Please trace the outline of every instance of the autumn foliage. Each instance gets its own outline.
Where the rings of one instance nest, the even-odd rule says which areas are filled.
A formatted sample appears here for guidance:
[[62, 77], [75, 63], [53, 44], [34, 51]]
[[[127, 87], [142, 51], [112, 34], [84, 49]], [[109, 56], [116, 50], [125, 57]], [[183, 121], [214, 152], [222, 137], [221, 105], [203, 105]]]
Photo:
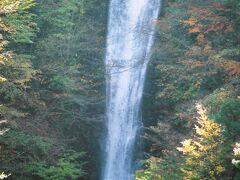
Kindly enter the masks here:
[[218, 124], [212, 120], [208, 118], [206, 109], [202, 105], [198, 104], [196, 106], [198, 114], [199, 115], [197, 119], [197, 125], [195, 125], [195, 136], [191, 139], [186, 140], [182, 142], [182, 147], [177, 147], [178, 151], [182, 153], [185, 157], [185, 159], [182, 170], [184, 174], [184, 179], [188, 180], [189, 179], [216, 179], [224, 171], [224, 167], [222, 163], [221, 156], [220, 157], [221, 151], [220, 153], [221, 148], [220, 148], [223, 141], [221, 133], [222, 133], [222, 127]]

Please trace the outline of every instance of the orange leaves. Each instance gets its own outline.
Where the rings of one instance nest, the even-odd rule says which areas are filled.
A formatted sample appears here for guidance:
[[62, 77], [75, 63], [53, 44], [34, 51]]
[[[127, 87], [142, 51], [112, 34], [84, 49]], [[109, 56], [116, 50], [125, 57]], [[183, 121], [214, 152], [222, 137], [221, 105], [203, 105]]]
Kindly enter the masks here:
[[[190, 17], [191, 18], [184, 20], [180, 23], [188, 28], [188, 33], [196, 35], [196, 39], [195, 40], [196, 44], [186, 52], [187, 57], [188, 56], [209, 55], [212, 51], [211, 43], [211, 39], [208, 37], [220, 36], [225, 34], [226, 33], [234, 32], [234, 25], [230, 20], [225, 17], [227, 16], [222, 16], [216, 13], [218, 11], [224, 11], [223, 7], [218, 3], [213, 3], [212, 5], [207, 7], [203, 6], [191, 7], [187, 12]], [[234, 72], [236, 75], [238, 72], [236, 69]]]
[[204, 24], [200, 21], [204, 19], [199, 18], [198, 22], [196, 19], [192, 17], [187, 20], [183, 21], [182, 20], [182, 24], [189, 26], [188, 32], [191, 33], [199, 33], [206, 34], [210, 32], [221, 32], [219, 31], [228, 32], [232, 32], [234, 31], [233, 26], [229, 25], [228, 24], [225, 20], [225, 18], [222, 19], [218, 17], [216, 18], [210, 19], [210, 22]]
[[200, 33], [201, 31], [200, 27], [198, 26], [194, 26], [194, 27], [189, 29], [189, 33]]
[[234, 32], [234, 29], [232, 25], [228, 25], [225, 29], [226, 34], [227, 33], [230, 32]]
[[206, 29], [204, 33], [208, 33], [212, 31], [212, 32], [216, 32], [219, 31], [224, 30], [225, 26], [225, 24], [221, 22], [216, 22], [212, 24], [208, 24], [210, 25], [206, 26]]
[[235, 76], [240, 76], [240, 63], [236, 61], [222, 58], [220, 56], [219, 58], [215, 57], [216, 58], [212, 57], [214, 58], [210, 58], [212, 64], [213, 64], [218, 67], [223, 69], [225, 71], [226, 77], [227, 78]]
[[209, 8], [196, 7], [192, 7], [189, 11], [188, 9], [188, 14], [192, 15], [192, 16], [196, 17], [201, 20], [206, 19], [208, 17], [214, 16], [213, 10], [212, 12]]
[[240, 76], [240, 64], [239, 63], [237, 64], [233, 64], [229, 66], [227, 71], [229, 76]]
[[195, 60], [183, 60], [185, 61], [181, 61], [181, 64], [187, 65], [192, 67], [193, 68], [203, 67], [205, 64], [203, 62]]
[[211, 7], [192, 7], [189, 11], [188, 9], [188, 13], [191, 17], [187, 20], [182, 21], [182, 25], [183, 24], [189, 27], [189, 33], [199, 33], [206, 34], [210, 32], [215, 32], [222, 33], [233, 32], [234, 30], [233, 25], [231, 25], [231, 23], [226, 17], [222, 16], [219, 15], [214, 12], [214, 10], [220, 11], [224, 11], [223, 7], [218, 3], [213, 3]]
[[224, 11], [224, 10], [223, 6], [219, 3], [213, 3], [213, 5], [212, 6], [216, 9], [220, 11]]
[[191, 17], [187, 20], [182, 21], [183, 24], [190, 26], [195, 26], [197, 22], [196, 18], [192, 17]]
[[182, 21], [182, 25], [183, 24], [187, 26], [189, 26], [189, 31], [188, 29], [189, 33], [197, 33], [201, 32], [201, 28], [202, 28], [200, 24], [199, 25], [196, 19], [197, 18], [191, 17], [187, 20]]

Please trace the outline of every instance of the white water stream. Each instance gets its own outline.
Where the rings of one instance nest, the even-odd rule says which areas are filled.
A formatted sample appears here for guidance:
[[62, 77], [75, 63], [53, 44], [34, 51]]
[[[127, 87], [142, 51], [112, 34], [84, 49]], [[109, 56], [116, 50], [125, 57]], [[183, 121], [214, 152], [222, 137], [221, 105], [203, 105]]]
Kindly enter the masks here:
[[105, 61], [107, 77], [107, 127], [106, 150], [106, 160], [103, 171], [103, 180], [126, 180], [135, 179], [132, 175], [133, 171], [132, 158], [137, 131], [140, 125], [139, 114], [147, 65], [150, 57], [150, 50], [153, 42], [154, 30], [160, 7], [160, 0], [111, 0], [110, 3], [108, 31], [106, 59]]

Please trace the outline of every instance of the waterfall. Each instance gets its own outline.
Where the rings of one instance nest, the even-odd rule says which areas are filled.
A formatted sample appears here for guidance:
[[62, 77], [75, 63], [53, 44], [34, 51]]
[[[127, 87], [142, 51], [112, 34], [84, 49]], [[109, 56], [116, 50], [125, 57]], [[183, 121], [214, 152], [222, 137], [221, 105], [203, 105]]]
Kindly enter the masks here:
[[107, 131], [108, 129], [106, 140], [106, 160], [104, 166], [102, 180], [129, 180], [133, 178], [132, 158], [137, 131], [139, 128], [139, 114], [145, 76], [150, 54], [150, 49], [153, 43], [154, 29], [159, 11], [160, 7], [160, 0], [111, 0], [110, 3], [107, 44], [107, 49], [105, 61], [107, 77], [107, 113]]

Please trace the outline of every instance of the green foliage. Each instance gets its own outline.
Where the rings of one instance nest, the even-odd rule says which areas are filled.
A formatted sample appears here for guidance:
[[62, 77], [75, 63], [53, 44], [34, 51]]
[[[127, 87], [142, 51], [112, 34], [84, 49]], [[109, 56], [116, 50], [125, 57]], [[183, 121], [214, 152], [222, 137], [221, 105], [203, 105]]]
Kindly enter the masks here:
[[9, 132], [4, 135], [5, 136], [0, 137], [0, 141], [4, 143], [9, 151], [15, 150], [17, 152], [15, 153], [21, 154], [23, 153], [24, 155], [15, 158], [19, 158], [22, 160], [31, 159], [35, 157], [37, 157], [46, 156], [49, 151], [53, 148], [54, 143], [49, 139], [38, 136], [27, 134], [21, 131], [16, 127], [12, 127]]
[[[36, 25], [33, 21], [33, 14], [28, 13], [28, 9], [34, 5], [34, 1], [31, 0], [17, 1], [4, 0], [0, 5], [4, 7], [2, 7], [6, 12], [5, 16], [0, 15], [1, 21], [1, 25], [0, 27], [2, 32], [5, 32], [5, 36], [3, 37], [9, 41], [8, 50], [16, 50], [22, 46], [26, 43], [30, 43], [33, 36], [35, 36]], [[0, 64], [0, 70], [2, 75], [4, 75], [5, 80], [2, 84], [0, 88], [0, 95], [5, 102], [9, 102], [13, 103], [18, 97], [22, 95], [26, 87], [26, 83], [32, 80], [36, 74], [36, 71], [32, 68], [31, 63], [28, 56], [24, 55], [16, 55], [10, 51], [5, 51], [4, 53], [0, 52], [2, 54], [9, 54], [5, 56], [5, 62], [2, 64]], [[18, 43], [18, 45], [13, 47], [14, 43]], [[7, 45], [8, 43], [4, 43]]]
[[57, 162], [56, 165], [49, 165], [42, 163], [36, 163], [30, 164], [25, 167], [25, 171], [34, 175], [40, 177], [45, 180], [61, 180], [70, 179], [74, 180], [78, 179], [82, 177], [86, 174], [83, 168], [84, 163], [81, 162], [80, 159], [86, 153], [71, 151], [70, 150], [64, 154]]
[[219, 89], [216, 89], [214, 92], [207, 96], [207, 97], [204, 101], [204, 102], [208, 108], [211, 113], [214, 114], [218, 112], [219, 112], [220, 109], [222, 104], [228, 100], [231, 96], [231, 94], [232, 92], [227, 89], [223, 88]]
[[[185, 68], [189, 68], [186, 66], [184, 66], [177, 69], [172, 65], [160, 65], [158, 68], [160, 72], [162, 77], [160, 82], [158, 82], [157, 86], [159, 87], [159, 91], [160, 91], [157, 95], [159, 101], [163, 101], [167, 103], [167, 102], [175, 104], [184, 101], [192, 99], [198, 96], [200, 87], [199, 87], [197, 79], [188, 75], [189, 71]], [[178, 75], [181, 74], [181, 76]]]
[[136, 180], [170, 180], [181, 179], [183, 175], [178, 165], [180, 164], [180, 160], [175, 156], [172, 156], [166, 155], [162, 158], [155, 158], [153, 157], [147, 160], [146, 164], [145, 162], [146, 168], [147, 169], [142, 170], [138, 170], [136, 173]]
[[16, 100], [16, 97], [18, 97], [22, 95], [22, 93], [21, 89], [20, 89], [16, 86], [14, 84], [11, 86], [7, 86], [9, 83], [6, 82], [6, 83], [1, 84], [3, 85], [1, 89], [0, 88], [0, 93], [2, 97], [2, 100], [5, 102], [12, 102]]
[[[1, 146], [1, 152], [4, 156], [1, 160], [1, 171], [10, 172], [13, 179], [77, 179], [86, 176], [83, 167], [82, 153], [68, 151], [70, 144], [77, 144], [72, 148], [76, 150], [82, 149], [86, 150], [91, 154], [95, 151], [94, 147], [93, 130], [99, 116], [102, 93], [100, 89], [104, 76], [103, 61], [95, 61], [103, 58], [105, 41], [105, 28], [106, 14], [103, 13], [107, 6], [107, 1], [88, 0], [79, 0], [41, 1], [37, 3], [33, 0], [0, 0], [0, 100], [0, 120], [6, 120], [10, 124], [6, 127], [11, 129], [0, 138]], [[96, 159], [92, 158], [90, 167], [97, 166]], [[92, 173], [88, 176], [96, 176], [97, 173]], [[83, 142], [93, 141], [87, 144]], [[71, 142], [78, 141], [78, 143]]]
[[54, 76], [51, 80], [50, 79], [49, 87], [54, 90], [57, 91], [69, 93], [73, 88], [74, 83], [73, 80], [72, 80], [68, 77], [63, 77], [59, 75]]
[[[231, 179], [230, 175], [235, 173], [230, 162], [232, 154], [231, 149], [231, 145], [239, 139], [239, 133], [240, 129], [239, 122], [240, 117], [239, 110], [239, 80], [240, 75], [239, 54], [239, 42], [240, 37], [239, 14], [239, 0], [191, 1], [176, 0], [164, 2], [164, 14], [159, 19], [152, 61], [150, 65], [147, 80], [147, 91], [151, 90], [151, 93], [145, 93], [144, 102], [148, 107], [143, 107], [146, 124], [151, 121], [155, 126], [148, 129], [145, 137], [151, 146], [147, 147], [152, 156], [159, 156], [158, 160], [165, 159], [163, 152], [173, 149], [177, 146], [178, 142], [193, 136], [192, 142], [188, 141], [189, 151], [176, 156], [170, 155], [173, 158], [186, 159], [181, 168], [186, 171], [181, 171], [187, 179]], [[204, 138], [201, 139], [205, 142], [198, 143], [201, 138], [195, 136], [194, 122], [195, 112], [193, 108], [195, 102], [201, 102], [207, 107], [211, 121], [223, 129], [222, 135], [214, 138], [215, 142], [209, 142]], [[155, 175], [162, 175], [165, 173], [159, 173], [162, 165], [153, 164], [152, 172], [150, 166], [144, 171], [139, 171], [144, 180]], [[207, 146], [217, 144], [216, 148], [209, 149], [205, 152], [201, 152], [200, 145]], [[187, 157], [191, 156], [190, 151], [199, 153], [197, 157], [187, 161]], [[173, 174], [178, 174], [176, 169], [179, 165], [173, 163], [175, 166]], [[174, 179], [183, 179], [182, 175]], [[227, 173], [220, 173], [225, 169]], [[219, 167], [219, 172], [215, 168]], [[162, 179], [172, 179], [166, 177]], [[189, 172], [189, 176], [185, 175]]]
[[0, 105], [0, 114], [5, 117], [12, 118], [21, 118], [25, 117], [25, 114], [16, 110], [15, 108], [10, 108], [3, 105]]
[[219, 123], [223, 124], [227, 128], [227, 132], [225, 133], [228, 133], [233, 137], [239, 136], [238, 135], [240, 128], [240, 118], [239, 120], [240, 114], [240, 99], [231, 99], [227, 101], [226, 101], [221, 105], [219, 113], [216, 117], [216, 119]]
[[219, 89], [217, 89], [211, 94], [206, 97], [204, 101], [209, 110], [210, 116], [216, 120], [219, 123], [225, 126], [226, 132], [225, 130], [224, 134], [233, 138], [234, 137], [238, 137], [238, 132], [240, 129], [240, 123], [239, 119], [240, 115], [240, 101], [238, 95], [239, 87], [239, 83], [238, 79], [236, 82], [235, 80], [226, 86]]
[[136, 180], [153, 180], [160, 179], [158, 180], [162, 179], [160, 174], [159, 173], [158, 163], [159, 163], [157, 159], [151, 158], [153, 159], [149, 159], [146, 164], [148, 165], [148, 168], [144, 170], [140, 170], [136, 172]]
[[20, 180], [23, 176], [27, 177], [24, 173], [23, 168], [29, 163], [27, 162], [37, 161], [37, 162], [45, 157], [49, 157], [51, 155], [49, 154], [53, 149], [53, 147], [57, 145], [54, 143], [49, 139], [31, 134], [28, 134], [19, 129], [18, 125], [13, 123], [10, 127], [8, 124], [9, 131], [4, 134], [4, 135], [0, 137], [0, 141], [2, 145], [3, 149], [1, 151], [1, 155], [2, 155], [6, 158], [2, 158], [1, 163], [1, 170], [3, 170], [6, 172], [11, 172], [11, 177], [16, 178], [16, 175]]
[[37, 35], [35, 33], [37, 29], [36, 24], [37, 23], [33, 23], [33, 19], [34, 15], [29, 13], [13, 13], [15, 14], [10, 14], [5, 17], [4, 21], [13, 29], [14, 29], [13, 33], [11, 33], [8, 37], [8, 38], [11, 42], [12, 43], [33, 43], [32, 39]]
[[136, 175], [137, 179], [142, 180], [161, 179], [165, 180], [184, 179], [188, 180], [193, 179], [211, 179], [216, 180], [225, 171], [224, 162], [226, 158], [224, 157], [225, 151], [223, 144], [224, 140], [222, 134], [222, 127], [207, 116], [206, 111], [201, 105], [197, 105], [198, 115], [197, 124], [194, 129], [195, 131], [193, 138], [186, 140], [182, 142], [182, 147], [177, 147], [178, 151], [182, 153], [182, 155], [165, 150], [170, 155], [159, 158], [150, 158], [147, 162], [147, 169], [137, 171]]

